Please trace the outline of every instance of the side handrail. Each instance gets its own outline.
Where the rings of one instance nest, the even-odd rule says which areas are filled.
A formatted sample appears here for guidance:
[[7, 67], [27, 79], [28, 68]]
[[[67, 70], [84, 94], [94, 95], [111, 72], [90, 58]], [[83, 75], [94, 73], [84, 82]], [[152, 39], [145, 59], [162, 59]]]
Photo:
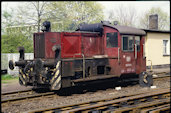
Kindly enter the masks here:
[[143, 58], [145, 58], [145, 44], [143, 44]]
[[120, 48], [118, 48], [118, 62], [120, 62], [120, 58], [119, 60], [120, 55], [119, 52], [120, 52]]
[[137, 45], [135, 43], [135, 59], [137, 59]]
[[82, 54], [78, 53], [77, 54], [74, 54], [74, 58], [75, 56], [76, 55], [82, 55], [83, 61], [83, 78], [85, 78], [85, 56], [82, 52]]

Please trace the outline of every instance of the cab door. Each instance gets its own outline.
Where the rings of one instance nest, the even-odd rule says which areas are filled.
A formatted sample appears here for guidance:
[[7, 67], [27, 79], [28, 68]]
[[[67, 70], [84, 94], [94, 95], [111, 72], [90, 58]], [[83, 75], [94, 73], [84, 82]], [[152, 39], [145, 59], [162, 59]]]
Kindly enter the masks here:
[[121, 60], [121, 74], [135, 73], [136, 71], [136, 63], [135, 58], [134, 43], [134, 36], [132, 35], [122, 35], [121, 38], [121, 58], [120, 56]]
[[106, 54], [111, 58], [117, 58], [118, 56], [118, 32], [109, 32], [107, 33], [106, 34]]
[[145, 55], [144, 51], [145, 53], [144, 48], [144, 37], [142, 36], [136, 36], [134, 37], [135, 41], [135, 45], [133, 46], [135, 46], [134, 50], [135, 52], [135, 56], [136, 70], [136, 74], [140, 74], [142, 72], [146, 70], [146, 59], [144, 55]]
[[119, 64], [120, 60], [119, 62], [120, 48], [120, 35], [118, 31], [116, 30], [112, 30], [110, 31], [106, 31], [105, 36], [105, 42], [104, 40], [105, 44], [104, 42], [105, 48], [105, 53], [108, 57], [108, 61], [110, 69], [110, 70], [109, 74], [111, 75], [120, 76], [120, 62]]

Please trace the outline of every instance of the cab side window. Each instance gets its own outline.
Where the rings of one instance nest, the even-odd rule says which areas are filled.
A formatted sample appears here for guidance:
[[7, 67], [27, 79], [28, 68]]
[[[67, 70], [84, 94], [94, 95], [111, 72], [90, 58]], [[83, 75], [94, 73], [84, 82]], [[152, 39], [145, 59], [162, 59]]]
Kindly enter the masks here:
[[122, 49], [125, 51], [133, 51], [134, 48], [133, 47], [134, 43], [133, 36], [123, 36], [122, 39], [122, 46], [123, 44]]
[[112, 32], [114, 33], [107, 33], [106, 35], [106, 39], [107, 39], [106, 41], [107, 45], [106, 43], [107, 48], [118, 47], [118, 36], [117, 32]]
[[137, 51], [140, 51], [140, 36], [135, 36], [135, 43], [137, 46]]

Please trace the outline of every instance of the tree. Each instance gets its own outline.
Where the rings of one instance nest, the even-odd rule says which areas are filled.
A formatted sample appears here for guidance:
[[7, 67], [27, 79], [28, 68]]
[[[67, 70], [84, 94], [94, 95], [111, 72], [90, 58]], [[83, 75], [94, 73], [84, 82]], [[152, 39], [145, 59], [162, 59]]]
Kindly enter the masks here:
[[15, 24], [15, 22], [13, 18], [14, 17], [13, 12], [14, 14], [14, 9], [10, 8], [7, 12], [7, 10], [3, 10], [2, 13], [2, 21], [1, 19], [2, 23], [1, 32], [2, 33], [4, 34], [5, 32], [5, 28], [9, 27]]
[[109, 12], [109, 16], [108, 17], [109, 21], [118, 21], [119, 25], [132, 26], [136, 26], [135, 22], [136, 23], [137, 14], [135, 8], [131, 6], [132, 7], [122, 6], [121, 5], [119, 6], [114, 10], [110, 10]]
[[[51, 21], [51, 22], [53, 26], [51, 27], [56, 27], [56, 29], [60, 29], [60, 31], [67, 30], [75, 30], [78, 25], [83, 22], [90, 23], [99, 22], [97, 21], [103, 20], [103, 15], [102, 8], [99, 3], [93, 2], [80, 2], [82, 1], [75, 2], [71, 1], [73, 2], [26, 2], [25, 5], [19, 6], [16, 10], [15, 18], [16, 18], [15, 22], [15, 26], [10, 25], [8, 29], [9, 31], [2, 36], [2, 51], [0, 52], [12, 52], [10, 53], [18, 52], [17, 49], [18, 46], [24, 46], [26, 50], [26, 52], [33, 52], [33, 42], [32, 38], [30, 38], [32, 35], [32, 31], [30, 26], [26, 26], [26, 24], [33, 25], [31, 24], [35, 25], [35, 23], [38, 27], [37, 28], [38, 33], [40, 30], [40, 25], [43, 21], [47, 20]], [[12, 18], [10, 15], [6, 15], [8, 16]], [[55, 26], [60, 25], [57, 27]]]
[[102, 7], [99, 3], [95, 2], [73, 1], [66, 1], [64, 2], [51, 2], [47, 5], [49, 5], [46, 10], [49, 12], [47, 17], [46, 19], [53, 22], [61, 22], [63, 26], [63, 30], [75, 30], [79, 24], [84, 22], [87, 23], [91, 23], [100, 22], [98, 21], [103, 20], [103, 14]]
[[[8, 9], [4, 9], [2, 12], [2, 21], [1, 34], [2, 32], [1, 39], [1, 53], [14, 53], [18, 52], [17, 47], [22, 46], [24, 46], [26, 49], [27, 47], [26, 52], [33, 52], [33, 40], [26, 35], [24, 35], [29, 33], [24, 33], [19, 31], [18, 28], [20, 27], [13, 27], [20, 21], [19, 19], [15, 19], [15, 10], [11, 8], [12, 9], [6, 10]], [[8, 32], [8, 29], [14, 29], [12, 30], [10, 31], [12, 32]]]
[[36, 24], [37, 26], [37, 31], [40, 32], [40, 25], [42, 21], [43, 16], [46, 14], [46, 11], [44, 10], [47, 4], [47, 2], [42, 2], [36, 1], [38, 2], [26, 2], [25, 5], [20, 6], [22, 5], [20, 5], [17, 10], [17, 18], [21, 21], [17, 23], [20, 25], [22, 24], [23, 25], [27, 23], [28, 24], [29, 22], [29, 24], [33, 23], [31, 24]]
[[167, 13], [161, 10], [161, 8], [157, 7], [152, 7], [150, 10], [146, 11], [144, 15], [141, 17], [140, 22], [140, 27], [146, 29], [150, 28], [149, 27], [149, 22], [148, 24], [149, 20], [149, 15], [158, 14], [158, 29], [160, 30], [164, 30], [168, 29], [169, 31], [169, 24], [170, 26], [169, 22], [169, 18], [170, 18]]
[[77, 25], [83, 22], [90, 23], [98, 22], [101, 20], [103, 20], [103, 12], [101, 4], [100, 4], [96, 2], [72, 1], [61, 1], [59, 2], [26, 2], [18, 7], [16, 16], [16, 18], [21, 21], [18, 21], [18, 25], [32, 24], [36, 24], [37, 25], [38, 33], [40, 30], [40, 25], [43, 21], [48, 20], [51, 22], [52, 26], [52, 31], [55, 27], [55, 30], [59, 31], [68, 30], [75, 30]]
[[1, 53], [18, 53], [17, 47], [22, 46], [25, 48], [25, 52], [28, 53], [33, 52], [33, 44], [32, 40], [28, 38], [21, 34], [17, 34], [11, 33], [13, 34], [8, 35], [10, 34], [6, 35], [7, 34], [2, 35], [1, 40]]

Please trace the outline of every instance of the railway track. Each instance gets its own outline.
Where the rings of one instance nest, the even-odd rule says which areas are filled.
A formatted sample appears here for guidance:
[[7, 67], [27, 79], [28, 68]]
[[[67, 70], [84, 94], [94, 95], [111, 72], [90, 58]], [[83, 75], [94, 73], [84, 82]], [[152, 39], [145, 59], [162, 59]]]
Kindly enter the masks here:
[[155, 74], [153, 75], [153, 79], [163, 78], [167, 77], [171, 77], [171, 75], [168, 75], [171, 73], [158, 73], [160, 74]]
[[29, 92], [29, 91], [32, 92], [34, 90], [31, 89], [27, 89], [29, 90], [21, 90], [13, 91], [9, 92], [1, 93], [1, 96], [9, 95], [14, 94], [20, 93]]
[[[56, 96], [58, 95], [54, 92], [46, 91], [48, 92], [40, 93], [40, 92], [38, 93], [32, 90], [21, 90], [23, 91], [18, 91], [3, 93], [1, 95], [1, 103], [5, 103], [17, 101], [21, 100], [30, 99], [34, 99], [40, 97], [51, 96], [55, 95]], [[167, 77], [170, 77], [170, 75], [166, 75], [168, 76], [158, 76], [152, 77], [155, 79]]]
[[13, 92], [2, 93], [1, 96], [1, 103], [5, 103], [17, 101], [27, 99], [32, 99], [40, 97], [47, 96], [55, 95], [55, 92], [48, 92], [42, 93], [38, 93], [32, 90], [25, 90], [21, 91], [17, 91]]
[[87, 113], [111, 113], [109, 112], [116, 113], [120, 113], [127, 112], [136, 113], [141, 111], [141, 113], [158, 113], [161, 111], [167, 112], [169, 113], [170, 111], [170, 89], [163, 89], [159, 91], [154, 91], [138, 94], [130, 95], [116, 98], [112, 98], [103, 100], [99, 100], [82, 103], [67, 105], [63, 106], [59, 106], [51, 108], [41, 109], [29, 111], [25, 112], [28, 113], [35, 113], [39, 112], [40, 113], [44, 112], [49, 113], [56, 113], [60, 112], [65, 113], [78, 113], [82, 112]]

